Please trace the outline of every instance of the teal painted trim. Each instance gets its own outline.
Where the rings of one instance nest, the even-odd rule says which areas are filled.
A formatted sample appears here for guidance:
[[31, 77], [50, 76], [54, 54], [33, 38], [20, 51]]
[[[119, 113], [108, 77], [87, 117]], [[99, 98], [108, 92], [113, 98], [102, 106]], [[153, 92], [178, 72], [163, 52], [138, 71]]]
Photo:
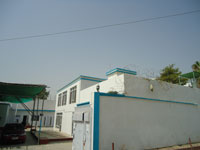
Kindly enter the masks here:
[[77, 104], [77, 108], [79, 106], [89, 105], [91, 103], [89, 102], [85, 102]]
[[99, 103], [100, 99], [100, 93], [96, 92], [95, 91], [94, 98], [94, 119], [93, 134], [93, 150], [99, 150], [99, 110], [100, 104], [99, 106], [100, 101]]
[[93, 135], [93, 150], [99, 150], [99, 121], [100, 105], [100, 96], [104, 96], [117, 97], [132, 98], [145, 100], [152, 101], [164, 102], [171, 103], [184, 104], [189, 105], [193, 105], [198, 106], [198, 104], [193, 103], [183, 102], [167, 100], [156, 99], [140, 97], [132, 96], [126, 96], [122, 94], [115, 94], [103, 93], [95, 92], [94, 95], [94, 118]]
[[198, 104], [194, 103], [187, 102], [177, 101], [167, 100], [155, 99], [147, 98], [139, 97], [129, 96], [125, 96], [128, 98], [133, 98], [146, 100], [155, 101], [164, 102], [173, 103], [184, 104], [189, 105], [193, 105], [198, 106]]
[[119, 97], [125, 97], [125, 95], [123, 94], [117, 94], [103, 93], [99, 92], [100, 96], [106, 96]]
[[106, 71], [106, 76], [110, 75], [116, 72], [119, 72], [129, 74], [135, 75], [138, 73], [136, 71], [128, 70], [120, 68], [116, 68], [111, 70], [107, 72]]
[[90, 78], [94, 80], [105, 81], [107, 79], [102, 78], [92, 77], [90, 76], [80, 75], [81, 78]]
[[68, 84], [63, 87], [56, 92], [59, 92], [64, 89], [77, 82], [80, 80], [80, 77], [77, 78]]
[[100, 80], [96, 80], [83, 78], [79, 78], [82, 80], [86, 80], [98, 82], [103, 82]]
[[162, 102], [175, 103], [182, 104], [193, 105], [197, 106], [199, 105], [195, 103], [185, 102], [179, 101], [165, 100], [158, 99], [148, 98], [141, 97], [131, 96], [127, 96], [120, 94], [115, 94], [103, 93], [99, 93], [101, 97], [102, 96], [106, 96], [119, 97], [132, 98], [145, 100], [154, 101]]
[[63, 87], [57, 91], [57, 93], [68, 87], [77, 82], [80, 80], [87, 80], [91, 81], [100, 82], [107, 80], [105, 79], [104, 79], [93, 77], [80, 75], [80, 76], [68, 84]]
[[[55, 110], [42, 110], [45, 112], [55, 112]], [[25, 109], [17, 109], [17, 111], [28, 111]], [[43, 111], [41, 110], [33, 110], [36, 111]], [[33, 111], [32, 109], [31, 111]]]

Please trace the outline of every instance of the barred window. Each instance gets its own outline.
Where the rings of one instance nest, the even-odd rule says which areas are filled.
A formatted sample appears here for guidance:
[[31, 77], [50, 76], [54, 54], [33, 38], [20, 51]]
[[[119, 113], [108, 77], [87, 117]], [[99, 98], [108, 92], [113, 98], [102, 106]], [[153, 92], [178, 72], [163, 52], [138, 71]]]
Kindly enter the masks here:
[[56, 116], [56, 127], [59, 128], [61, 127], [62, 121], [62, 113], [57, 113]]
[[62, 105], [66, 105], [67, 99], [67, 91], [63, 92]]
[[70, 105], [72, 103], [76, 103], [76, 96], [77, 86], [75, 86], [71, 88], [70, 91]]
[[59, 94], [58, 98], [58, 102], [57, 106], [61, 106], [61, 104], [62, 94]]

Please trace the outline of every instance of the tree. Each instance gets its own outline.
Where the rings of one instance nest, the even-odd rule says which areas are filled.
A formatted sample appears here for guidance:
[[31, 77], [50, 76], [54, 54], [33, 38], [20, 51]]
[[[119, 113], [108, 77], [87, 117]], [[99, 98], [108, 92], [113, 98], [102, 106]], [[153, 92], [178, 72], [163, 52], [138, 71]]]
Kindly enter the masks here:
[[192, 67], [193, 71], [200, 72], [200, 62], [198, 61], [196, 61], [195, 64], [192, 65]]
[[[192, 65], [192, 70], [196, 72], [199, 72], [200, 74], [200, 62], [198, 61], [196, 61], [195, 64]], [[200, 88], [200, 78], [199, 76], [196, 80], [197, 87]]]
[[45, 87], [38, 96], [37, 94], [37, 98], [39, 99], [43, 99], [46, 100], [47, 99], [49, 95], [49, 91], [48, 90], [47, 92]]
[[179, 84], [179, 81], [181, 85], [182, 85], [186, 84], [188, 79], [183, 78], [179, 78], [179, 77], [182, 73], [183, 72], [179, 71], [179, 68], [174, 68], [175, 65], [173, 64], [169, 64], [171, 65], [167, 66], [163, 69], [162, 70], [160, 74], [160, 77], [157, 78], [157, 80], [160, 80], [175, 84]]

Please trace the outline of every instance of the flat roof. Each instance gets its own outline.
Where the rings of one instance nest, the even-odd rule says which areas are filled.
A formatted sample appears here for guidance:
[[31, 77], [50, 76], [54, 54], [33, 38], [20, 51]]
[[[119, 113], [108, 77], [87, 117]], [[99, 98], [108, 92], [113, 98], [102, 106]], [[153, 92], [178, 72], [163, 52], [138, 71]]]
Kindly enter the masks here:
[[135, 71], [124, 69], [120, 68], [116, 68], [111, 70], [107, 72], [106, 71], [106, 76], [108, 76], [116, 72], [119, 72], [128, 74], [137, 75], [137, 72]]
[[106, 79], [94, 77], [82, 75], [81, 75], [74, 80], [63, 87], [56, 92], [59, 92], [64, 89], [79, 81], [80, 80], [87, 80], [97, 82], [101, 82], [106, 80]]

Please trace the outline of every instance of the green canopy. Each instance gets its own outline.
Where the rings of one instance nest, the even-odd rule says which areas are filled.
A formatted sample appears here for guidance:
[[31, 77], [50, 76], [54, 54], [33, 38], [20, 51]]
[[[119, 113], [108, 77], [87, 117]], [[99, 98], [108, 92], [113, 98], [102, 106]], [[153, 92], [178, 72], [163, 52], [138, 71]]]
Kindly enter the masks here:
[[200, 73], [198, 72], [188, 72], [190, 73], [186, 73], [179, 76], [182, 77], [190, 79], [195, 78], [199, 78], [200, 77]]
[[46, 88], [46, 85], [42, 85], [28, 84], [24, 84], [8, 83], [0, 82], [0, 101], [15, 103], [19, 103], [22, 102], [24, 103], [33, 100], [33, 98], [39, 94], [40, 94], [41, 91]]

